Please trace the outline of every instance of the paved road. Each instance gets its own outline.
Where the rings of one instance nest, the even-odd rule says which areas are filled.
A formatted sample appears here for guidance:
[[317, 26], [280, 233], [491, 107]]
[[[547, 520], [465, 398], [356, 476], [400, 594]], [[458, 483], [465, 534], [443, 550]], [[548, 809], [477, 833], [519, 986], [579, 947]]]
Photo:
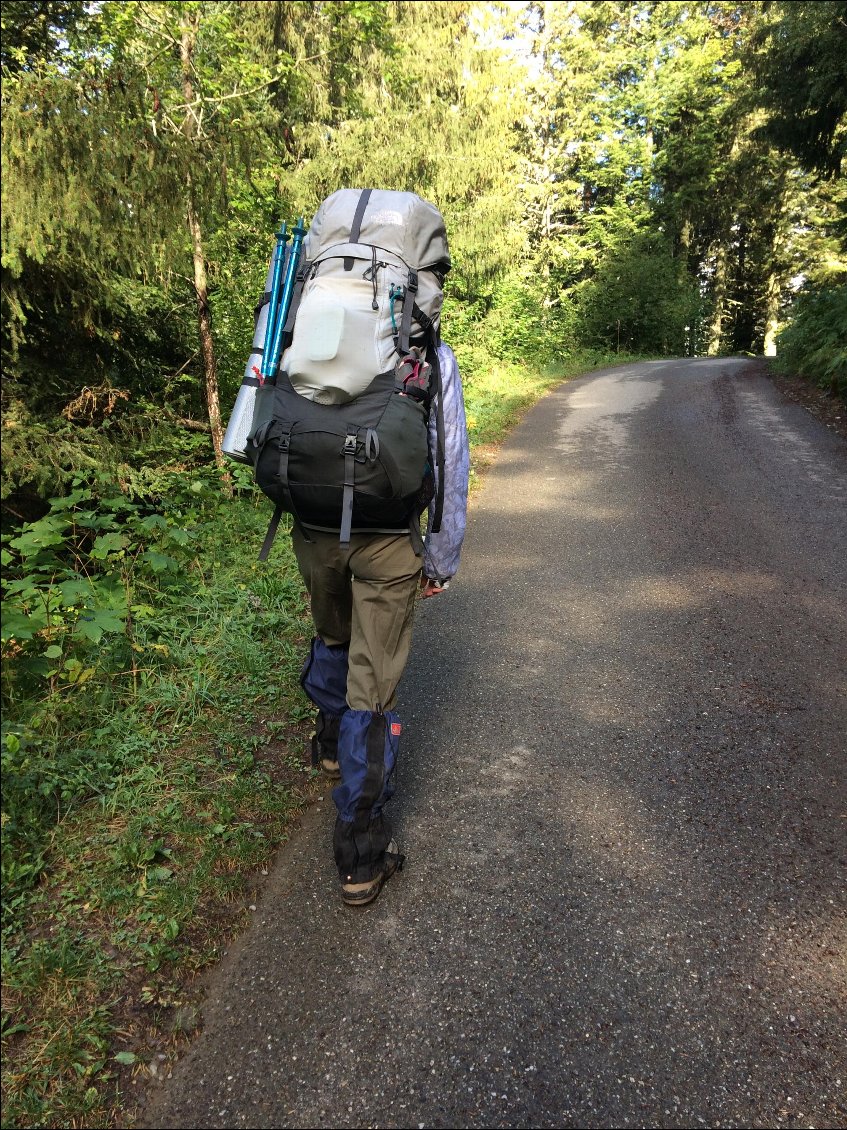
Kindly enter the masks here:
[[414, 655], [404, 683], [406, 731], [394, 811], [409, 863], [370, 909], [349, 910], [338, 901], [329, 853], [331, 801], [318, 806], [279, 860], [251, 931], [223, 961], [203, 1033], [151, 1105], [146, 1125], [161, 1127], [847, 1127], [845, 912], [847, 693], [847, 446], [738, 360], [646, 363], [597, 373], [564, 385], [531, 412], [504, 450], [473, 510], [462, 572], [447, 595], [422, 605]]

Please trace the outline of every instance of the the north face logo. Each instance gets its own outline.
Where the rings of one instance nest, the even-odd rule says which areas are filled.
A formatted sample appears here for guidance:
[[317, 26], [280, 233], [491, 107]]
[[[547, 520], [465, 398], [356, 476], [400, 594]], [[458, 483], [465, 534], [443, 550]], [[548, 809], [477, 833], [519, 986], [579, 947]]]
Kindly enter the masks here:
[[399, 737], [402, 731], [402, 725], [397, 722], [392, 722], [390, 727], [392, 736]]

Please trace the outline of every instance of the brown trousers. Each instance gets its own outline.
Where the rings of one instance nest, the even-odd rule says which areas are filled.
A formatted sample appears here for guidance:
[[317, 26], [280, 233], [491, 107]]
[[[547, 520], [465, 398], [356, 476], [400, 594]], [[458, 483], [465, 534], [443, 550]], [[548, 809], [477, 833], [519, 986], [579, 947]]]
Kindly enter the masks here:
[[311, 611], [316, 633], [328, 646], [349, 645], [347, 704], [352, 710], [394, 710], [397, 689], [410, 652], [415, 603], [422, 563], [414, 552], [409, 535], [352, 534], [349, 545], [342, 548], [337, 534], [308, 531], [308, 542], [296, 522], [292, 530], [292, 542], [298, 565], [311, 598]]

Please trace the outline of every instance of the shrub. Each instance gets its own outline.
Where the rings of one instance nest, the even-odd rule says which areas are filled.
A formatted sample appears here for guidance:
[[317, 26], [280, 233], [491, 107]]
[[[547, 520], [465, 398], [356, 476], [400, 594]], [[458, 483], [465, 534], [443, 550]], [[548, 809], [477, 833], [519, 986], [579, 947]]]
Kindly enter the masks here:
[[847, 275], [840, 285], [823, 288], [808, 288], [800, 292], [794, 304], [792, 321], [778, 336], [778, 355], [777, 368], [813, 381], [833, 395], [847, 400]]

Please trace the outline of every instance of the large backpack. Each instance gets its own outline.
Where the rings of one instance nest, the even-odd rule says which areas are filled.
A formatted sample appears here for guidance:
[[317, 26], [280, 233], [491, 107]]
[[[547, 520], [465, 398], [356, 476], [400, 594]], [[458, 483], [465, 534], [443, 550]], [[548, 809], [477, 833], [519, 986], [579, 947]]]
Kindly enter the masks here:
[[[328, 197], [317, 211], [303, 245], [303, 257], [287, 321], [279, 373], [257, 389], [252, 431], [246, 448], [259, 486], [277, 505], [260, 557], [266, 558], [282, 512], [291, 513], [303, 529], [336, 532], [345, 545], [354, 532], [409, 532], [418, 544], [420, 514], [432, 499], [433, 465], [438, 466], [439, 495], [443, 490], [443, 427], [438, 359], [443, 278], [451, 265], [443, 220], [437, 209], [413, 193], [343, 189]], [[428, 422], [434, 395], [439, 422], [436, 452], [429, 451]], [[433, 529], [439, 528], [441, 498], [436, 499]]]

